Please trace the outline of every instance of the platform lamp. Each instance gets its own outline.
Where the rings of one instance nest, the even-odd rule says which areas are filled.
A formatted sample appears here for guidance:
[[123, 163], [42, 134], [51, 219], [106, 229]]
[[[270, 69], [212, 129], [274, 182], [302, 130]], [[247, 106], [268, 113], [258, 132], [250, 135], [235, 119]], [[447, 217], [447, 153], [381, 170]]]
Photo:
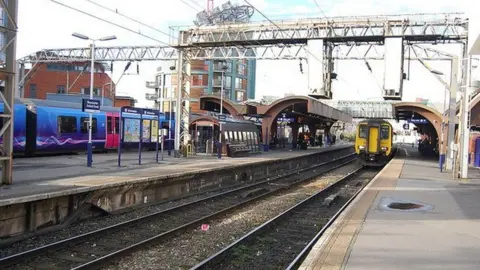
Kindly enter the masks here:
[[[169, 108], [169, 126], [168, 133], [169, 131], [168, 142], [168, 153], [169, 157], [171, 155], [172, 143], [172, 133], [171, 129], [172, 123], [172, 105], [173, 91], [173, 87], [170, 83], [170, 89]], [[174, 65], [169, 67], [171, 74], [171, 76], [176, 68]], [[165, 81], [165, 78], [164, 79]]]
[[[93, 41], [92, 42], [91, 47], [91, 51], [90, 82], [90, 100], [94, 99], [93, 98], [94, 78], [94, 71], [95, 45], [95, 41], [107, 41], [116, 39], [115, 35], [103, 37], [98, 39], [92, 39], [87, 36], [75, 32], [71, 35], [80, 39]], [[92, 131], [93, 119], [91, 111], [89, 114], [88, 138], [87, 153], [87, 167], [91, 167], [93, 162], [92, 153]]]
[[222, 65], [221, 70], [222, 68], [221, 75], [221, 85], [220, 104], [220, 108], [219, 127], [219, 134], [218, 153], [218, 158], [221, 159], [222, 155], [222, 140], [223, 126], [221, 121], [226, 118], [223, 118], [223, 108], [224, 88], [224, 80], [225, 72], [228, 68], [227, 64], [226, 66], [224, 61], [223, 63], [222, 61]]

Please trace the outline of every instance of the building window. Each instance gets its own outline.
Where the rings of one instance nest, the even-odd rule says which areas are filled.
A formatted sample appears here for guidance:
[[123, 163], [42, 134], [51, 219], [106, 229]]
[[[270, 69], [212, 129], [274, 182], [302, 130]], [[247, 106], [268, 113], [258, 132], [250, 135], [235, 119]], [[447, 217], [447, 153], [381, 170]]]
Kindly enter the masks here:
[[[83, 87], [81, 90], [81, 94], [88, 95], [90, 95], [90, 87]], [[100, 89], [98, 88], [94, 88], [93, 91], [93, 95], [94, 95], [98, 96], [100, 92]]]
[[235, 91], [236, 95], [236, 101], [245, 101], [245, 93], [242, 91]]
[[37, 98], [37, 85], [35, 84], [30, 84], [30, 98]]
[[198, 75], [192, 75], [192, 86], [208, 86], [208, 77], [209, 76], [200, 74]]
[[225, 87], [230, 88], [231, 86], [232, 78], [229, 76], [227, 76], [224, 78], [225, 82]]
[[245, 82], [245, 79], [237, 78], [235, 80], [235, 88], [237, 89], [241, 89], [246, 90], [244, 86]]
[[62, 94], [66, 93], [65, 85], [57, 85], [57, 92], [58, 94]]
[[[80, 119], [81, 129], [81, 133], [88, 133], [88, 129], [89, 117], [81, 117]], [[96, 133], [97, 131], [97, 120], [96, 118], [92, 118], [92, 133]]]
[[77, 129], [76, 121], [76, 117], [70, 116], [59, 116], [57, 117], [58, 133], [76, 133]]
[[240, 75], [246, 75], [246, 68], [244, 64], [238, 64], [238, 68], [237, 73]]

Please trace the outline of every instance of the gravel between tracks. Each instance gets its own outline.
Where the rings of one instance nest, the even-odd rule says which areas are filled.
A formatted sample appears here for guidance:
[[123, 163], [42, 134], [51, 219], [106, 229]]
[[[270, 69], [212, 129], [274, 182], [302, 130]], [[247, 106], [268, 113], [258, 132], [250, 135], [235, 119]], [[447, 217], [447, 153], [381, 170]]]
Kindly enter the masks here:
[[85, 220], [61, 230], [29, 238], [25, 240], [15, 243], [8, 247], [0, 248], [0, 258], [8, 256], [52, 243], [78, 235], [86, 233], [106, 227], [117, 224], [124, 221], [136, 218], [170, 208], [207, 197], [225, 191], [231, 188], [223, 188], [215, 191], [211, 191], [171, 202], [162, 203], [138, 209], [128, 212], [120, 214], [94, 218], [89, 220]]
[[209, 224], [210, 227], [208, 231], [203, 231], [199, 229], [189, 231], [172, 239], [167, 242], [134, 253], [108, 265], [104, 269], [189, 269], [209, 256], [217, 252], [248, 232], [258, 226], [294, 205], [300, 201], [311, 195], [328, 184], [341, 178], [347, 173], [351, 172], [360, 167], [357, 162], [349, 164], [317, 178], [308, 183], [281, 193], [275, 196], [266, 198], [242, 208], [220, 219], [214, 221]]

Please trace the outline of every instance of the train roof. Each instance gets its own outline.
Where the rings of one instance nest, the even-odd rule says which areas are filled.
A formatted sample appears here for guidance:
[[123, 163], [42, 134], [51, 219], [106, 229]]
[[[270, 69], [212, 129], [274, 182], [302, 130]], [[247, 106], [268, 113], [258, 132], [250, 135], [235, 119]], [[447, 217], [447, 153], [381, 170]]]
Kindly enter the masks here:
[[[77, 109], [81, 110], [82, 108], [82, 104], [80, 103], [71, 102], [57, 101], [50, 100], [32, 99], [21, 98], [15, 100], [15, 103], [26, 104], [32, 104], [35, 106], [40, 106], [51, 107], [62, 108]], [[120, 112], [120, 108], [116, 107], [108, 106], [102, 106], [101, 105], [100, 110], [106, 112]]]
[[358, 124], [367, 123], [379, 123], [377, 124], [383, 123], [387, 124], [391, 126], [391, 123], [386, 120], [379, 118], [373, 118], [371, 119], [366, 119], [359, 122]]

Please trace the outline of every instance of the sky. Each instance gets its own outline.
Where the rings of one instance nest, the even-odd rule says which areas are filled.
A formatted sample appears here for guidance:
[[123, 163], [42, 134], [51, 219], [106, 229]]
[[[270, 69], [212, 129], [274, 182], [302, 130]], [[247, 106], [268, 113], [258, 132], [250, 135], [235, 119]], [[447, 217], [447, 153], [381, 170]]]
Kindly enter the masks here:
[[[161, 45], [172, 40], [169, 30], [169, 26], [184, 25], [192, 25], [196, 14], [202, 7], [206, 7], [207, 0], [184, 0], [189, 6], [180, 0], [137, 0], [133, 1], [121, 0], [91, 0], [125, 14], [168, 34], [161, 33], [100, 8], [86, 0], [55, 0], [143, 34], [148, 38], [69, 9], [50, 0], [28, 0], [19, 2], [19, 31], [17, 43], [17, 58], [22, 57], [42, 49], [53, 48], [87, 47], [88, 41], [78, 39], [71, 36], [74, 31], [95, 38], [116, 34], [117, 40], [103, 42], [96, 46]], [[476, 17], [480, 18], [480, 10], [473, 8], [473, 0], [323, 0], [317, 2], [326, 16], [341, 16], [444, 12], [467, 12], [474, 24], [471, 28], [472, 34], [480, 32], [480, 23], [476, 23]], [[362, 61], [337, 61], [336, 70], [339, 79], [333, 83], [333, 99], [350, 100], [380, 100], [383, 77], [383, 61], [370, 61], [373, 73], [369, 72]], [[308, 65], [303, 62], [303, 75], [299, 69], [299, 61], [261, 60], [257, 65], [256, 100], [265, 95], [283, 96], [286, 92], [305, 96], [308, 92]], [[410, 80], [404, 82], [404, 100], [413, 100], [418, 97], [429, 99], [433, 102], [443, 104], [445, 89], [439, 81], [418, 62], [412, 62]], [[252, 4], [270, 19], [313, 17], [323, 16], [313, 0], [248, 0]], [[143, 98], [149, 90], [145, 86], [145, 81], [153, 81], [156, 69], [162, 63], [156, 62], [141, 62], [140, 67], [140, 74], [125, 75], [117, 87], [118, 95], [131, 95], [139, 101], [138, 106], [152, 106]], [[443, 61], [428, 62], [435, 69], [444, 73], [443, 78], [449, 80], [450, 72], [449, 62]], [[113, 81], [117, 82], [126, 63], [116, 61], [114, 68]], [[444, 46], [436, 45], [436, 49], [457, 54], [461, 51], [459, 46]], [[253, 20], [265, 20], [257, 12]], [[223, 4], [226, 0], [215, 0], [215, 5]], [[129, 72], [135, 73], [135, 65], [131, 65]], [[244, 3], [244, 0], [237, 0], [232, 2]]]

